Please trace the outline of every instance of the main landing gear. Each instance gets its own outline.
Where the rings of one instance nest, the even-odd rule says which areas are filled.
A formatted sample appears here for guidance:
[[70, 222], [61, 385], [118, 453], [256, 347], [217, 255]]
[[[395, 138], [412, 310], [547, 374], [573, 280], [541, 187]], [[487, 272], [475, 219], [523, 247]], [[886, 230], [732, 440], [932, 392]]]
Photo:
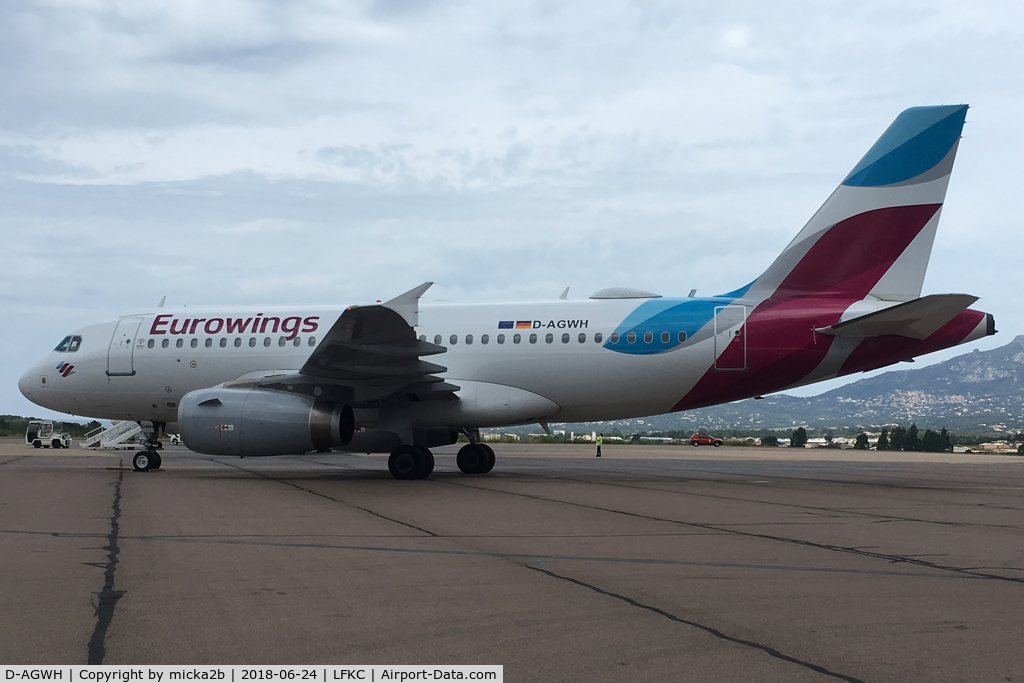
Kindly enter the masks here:
[[424, 479], [432, 473], [435, 463], [433, 455], [428, 448], [412, 445], [403, 445], [396, 448], [391, 452], [388, 462], [389, 469], [393, 477], [401, 480]]
[[493, 468], [495, 464], [495, 455], [493, 449], [489, 446], [480, 442], [468, 444], [462, 447], [458, 453], [457, 458], [457, 464], [460, 470], [466, 474], [485, 474], [490, 472]]
[[[402, 445], [391, 451], [388, 461], [389, 470], [394, 478], [402, 480], [423, 479], [429, 477], [434, 468], [434, 457], [428, 448], [412, 445]], [[490, 446], [482, 443], [469, 443], [460, 449], [456, 458], [459, 469], [466, 474], [485, 474], [490, 472], [495, 464], [495, 455]]]
[[152, 469], [160, 469], [162, 462], [161, 456], [154, 450], [144, 450], [135, 454], [133, 458], [133, 467], [135, 471], [148, 471]]

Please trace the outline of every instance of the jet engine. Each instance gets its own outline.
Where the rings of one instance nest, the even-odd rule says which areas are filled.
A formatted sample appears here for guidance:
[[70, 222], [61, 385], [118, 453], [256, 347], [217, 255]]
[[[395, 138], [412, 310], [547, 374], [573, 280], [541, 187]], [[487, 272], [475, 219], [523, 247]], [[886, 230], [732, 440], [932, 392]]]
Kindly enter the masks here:
[[350, 406], [320, 400], [305, 396], [258, 389], [226, 388], [200, 389], [186, 394], [179, 403], [178, 416], [180, 433], [186, 446], [193, 451], [210, 455], [265, 456], [296, 454], [348, 445], [352, 440], [355, 428], [353, 411]]

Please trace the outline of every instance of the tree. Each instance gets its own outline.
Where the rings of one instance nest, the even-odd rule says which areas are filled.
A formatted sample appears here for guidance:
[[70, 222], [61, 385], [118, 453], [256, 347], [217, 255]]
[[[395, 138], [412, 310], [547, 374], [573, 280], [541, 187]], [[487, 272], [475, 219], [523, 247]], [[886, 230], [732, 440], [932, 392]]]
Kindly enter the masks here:
[[885, 428], [883, 428], [879, 436], [877, 443], [876, 449], [879, 451], [885, 451], [889, 450], [889, 439], [888, 430]]
[[778, 447], [778, 437], [771, 435], [767, 436], [761, 437], [760, 442], [762, 446], [773, 447]]
[[823, 436], [827, 444], [830, 444], [834, 439], [834, 434], [831, 430], [827, 430], [824, 434]]
[[906, 436], [903, 446], [903, 451], [922, 451], [922, 446], [921, 441], [919, 437], [917, 425], [913, 423], [907, 431]]
[[800, 427], [792, 432], [791, 437], [790, 447], [801, 448], [805, 446], [808, 438], [806, 430], [804, 427]]
[[868, 450], [868, 436], [864, 433], [859, 433], [856, 437], [854, 449], [861, 450]]
[[921, 440], [921, 446], [923, 451], [930, 452], [943, 452], [945, 449], [945, 443], [943, 437], [937, 432], [930, 429], [926, 429]]
[[943, 452], [952, 452], [953, 448], [951, 439], [947, 430], [944, 426], [940, 432], [940, 436], [942, 440]]
[[904, 445], [907, 433], [905, 429], [901, 426], [896, 426], [891, 430], [889, 437], [889, 446], [888, 450], [895, 451], [899, 451], [904, 450]]

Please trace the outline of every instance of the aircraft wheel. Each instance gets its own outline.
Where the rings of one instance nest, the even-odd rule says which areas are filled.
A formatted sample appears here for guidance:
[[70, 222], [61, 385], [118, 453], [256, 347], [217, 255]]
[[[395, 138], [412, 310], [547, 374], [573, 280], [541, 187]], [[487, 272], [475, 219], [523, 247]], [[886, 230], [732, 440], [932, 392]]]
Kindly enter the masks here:
[[162, 458], [158, 452], [152, 452], [151, 457], [152, 464], [150, 465], [150, 469], [160, 469], [162, 464]]
[[479, 472], [481, 474], [489, 473], [493, 468], [496, 462], [495, 454], [493, 450], [489, 445], [483, 444], [477, 444], [487, 453], [487, 460], [483, 463]]
[[41, 441], [37, 439], [33, 441], [33, 447], [38, 449], [42, 447], [42, 445]]
[[153, 466], [155, 453], [148, 451], [140, 451], [133, 456], [133, 467], [135, 471], [149, 471]]
[[435, 465], [435, 460], [431, 451], [424, 447], [418, 447], [424, 456], [425, 462], [425, 470], [423, 475], [423, 479], [429, 477], [433, 470]]
[[401, 480], [423, 479], [427, 464], [426, 458], [418, 447], [411, 445], [402, 445], [393, 450], [388, 459], [389, 470], [394, 478]]
[[457, 464], [460, 470], [466, 474], [480, 474], [485, 473], [490, 470], [488, 466], [491, 462], [487, 448], [481, 444], [467, 444], [460, 449], [457, 456]]

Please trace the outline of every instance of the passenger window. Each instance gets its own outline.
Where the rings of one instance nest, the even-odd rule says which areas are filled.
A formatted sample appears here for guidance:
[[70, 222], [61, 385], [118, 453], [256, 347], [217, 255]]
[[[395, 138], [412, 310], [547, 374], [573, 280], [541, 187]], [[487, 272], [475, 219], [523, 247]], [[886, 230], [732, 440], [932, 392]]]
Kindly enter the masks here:
[[235, 338], [234, 343], [235, 348], [240, 348], [242, 344], [242, 339], [240, 338]]
[[316, 337], [312, 336], [308, 338], [308, 344], [311, 348], [316, 346]]
[[286, 341], [287, 341], [285, 337], [281, 336], [278, 343], [279, 347], [283, 347], [286, 345]]
[[600, 333], [596, 333], [594, 337], [594, 341], [599, 344], [601, 343], [603, 339], [603, 335]]
[[582, 344], [586, 342], [586, 334], [584, 333], [580, 333], [578, 337], [578, 342]]
[[426, 335], [420, 335], [418, 339], [420, 340], [418, 341], [425, 342], [426, 340]]
[[269, 337], [265, 337], [264, 342], [264, 347], [269, 348], [271, 345], [271, 338]]
[[683, 343], [687, 340], [687, 336], [686, 332], [682, 331], [680, 331], [677, 336], [679, 343]]
[[184, 340], [180, 338], [176, 341], [176, 348], [182, 348], [184, 344]]
[[207, 338], [205, 341], [205, 347], [207, 348], [211, 348], [213, 344], [213, 342], [212, 338]]
[[518, 334], [514, 334], [513, 339], [513, 343], [518, 345], [521, 341], [521, 335], [517, 333]]
[[71, 341], [71, 336], [67, 336], [53, 349], [58, 352], [67, 352], [68, 348]]
[[219, 342], [219, 346], [224, 349], [227, 345], [227, 339], [225, 338], [221, 338]]
[[529, 338], [529, 342], [534, 345], [537, 341], [537, 335], [535, 334], [531, 334]]
[[473, 342], [473, 335], [469, 334], [470, 335], [466, 335], [466, 344], [470, 346]]
[[149, 339], [147, 343], [147, 348], [151, 349], [155, 347], [155, 340], [151, 339]]
[[553, 334], [549, 333], [547, 333], [545, 338], [545, 342], [549, 344], [551, 344], [552, 343], [554, 338]]
[[481, 344], [486, 345], [489, 343], [489, 335], [485, 334], [483, 335], [482, 335], [480, 340]]
[[170, 343], [168, 339], [163, 339], [161, 343], [161, 347], [165, 349], [169, 347], [169, 343]]
[[248, 346], [252, 348], [256, 346], [257, 342], [256, 338], [250, 338]]
[[440, 335], [435, 335], [434, 338], [434, 342], [432, 342], [436, 345], [440, 345], [442, 342], [442, 336]]
[[620, 336], [618, 333], [612, 333], [610, 337], [610, 342], [614, 344], [615, 344], [619, 342]]
[[627, 342], [631, 344], [635, 343], [636, 339], [636, 333], [634, 332], [629, 332], [627, 335]]
[[664, 343], [668, 343], [670, 339], [670, 335], [667, 331], [661, 333], [661, 342]]
[[497, 344], [501, 345], [504, 344], [505, 340], [505, 335], [503, 334], [498, 334], [496, 340]]
[[570, 335], [567, 333], [563, 333], [562, 338], [562, 343], [566, 344], [569, 343], [570, 339]]
[[198, 346], [198, 340], [197, 338], [193, 338], [190, 343], [191, 348], [197, 348]]
[[70, 344], [68, 348], [68, 352], [75, 352], [79, 349], [82, 339], [80, 336], [72, 336]]
[[301, 337], [297, 337], [293, 340], [293, 344], [296, 348], [297, 347], [301, 346]]
[[647, 343], [652, 343], [653, 341], [653, 333], [649, 331], [644, 334], [644, 342]]
[[454, 334], [450, 336], [450, 345], [456, 345], [458, 337]]

